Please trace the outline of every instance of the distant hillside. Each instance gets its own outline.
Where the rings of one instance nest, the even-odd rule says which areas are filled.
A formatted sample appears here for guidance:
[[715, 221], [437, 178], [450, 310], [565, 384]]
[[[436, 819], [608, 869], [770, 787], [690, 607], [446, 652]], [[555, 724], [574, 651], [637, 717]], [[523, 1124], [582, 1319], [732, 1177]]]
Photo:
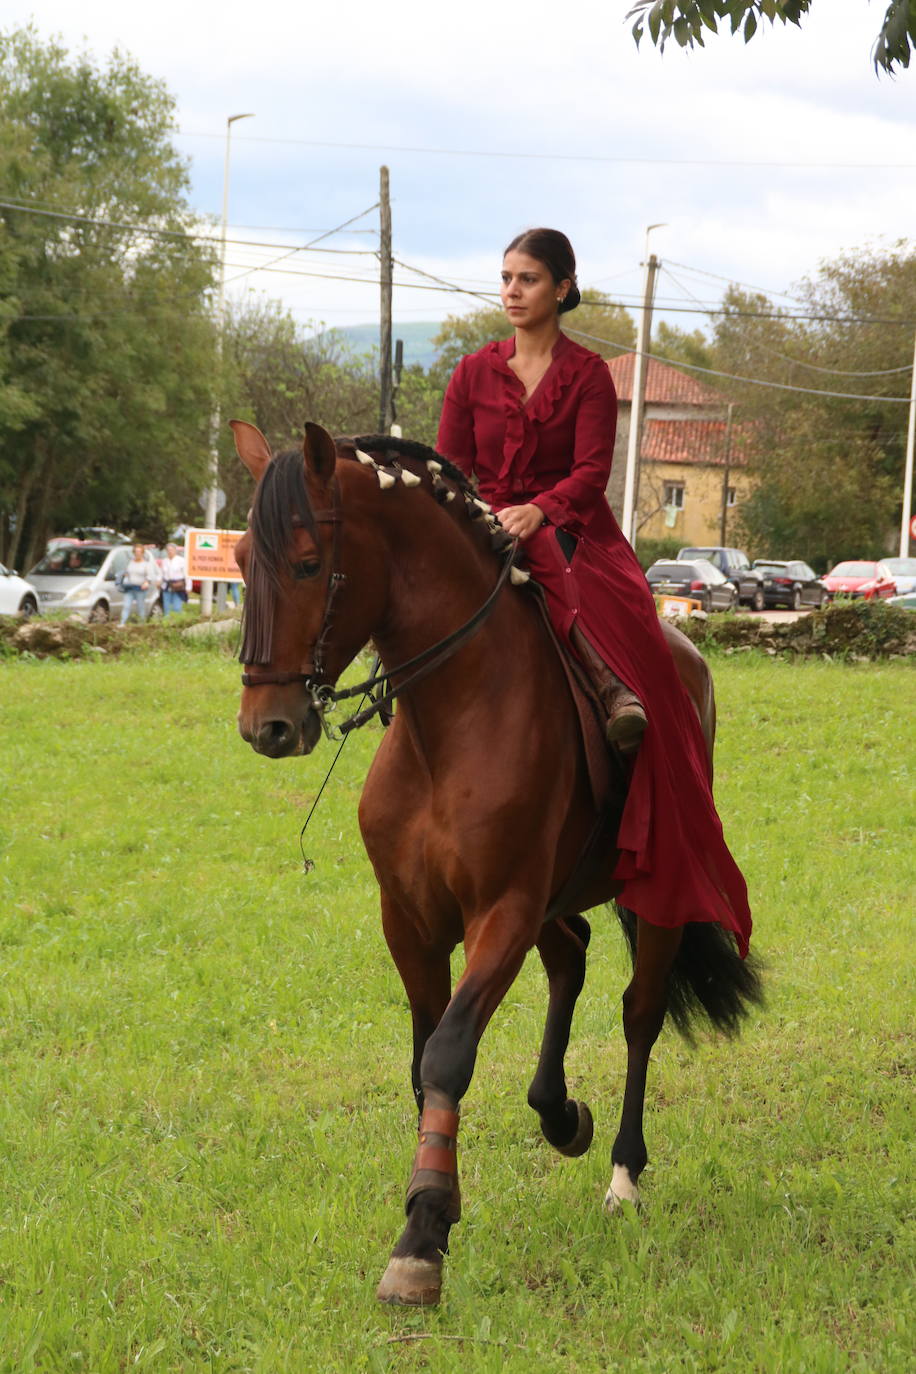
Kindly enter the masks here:
[[[403, 339], [405, 365], [419, 364], [427, 369], [434, 361], [437, 353], [431, 341], [442, 326], [438, 321], [417, 321], [406, 323], [393, 323], [392, 340]], [[345, 338], [357, 353], [366, 353], [379, 348], [379, 326], [377, 322], [337, 328], [336, 332]]]

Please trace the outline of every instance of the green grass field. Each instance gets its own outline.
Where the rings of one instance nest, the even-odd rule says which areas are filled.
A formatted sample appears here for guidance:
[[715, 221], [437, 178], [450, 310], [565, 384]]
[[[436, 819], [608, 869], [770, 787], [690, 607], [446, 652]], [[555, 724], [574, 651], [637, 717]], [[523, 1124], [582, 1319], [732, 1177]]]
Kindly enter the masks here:
[[4, 1073], [0, 1128], [0, 1370], [19, 1371], [526, 1371], [784, 1371], [788, 1374], [907, 1371], [914, 1367], [913, 948], [916, 721], [913, 666], [778, 662], [750, 655], [715, 660], [721, 715], [717, 794], [728, 836], [748, 878], [756, 916], [756, 946], [769, 962], [769, 1006], [734, 1044], [704, 1037], [693, 1054], [668, 1030], [656, 1046], [650, 1078], [643, 1213], [608, 1219], [601, 1210], [625, 1067], [618, 1001], [627, 977], [624, 945], [611, 913], [594, 912], [590, 965], [568, 1062], [570, 1086], [596, 1113], [596, 1142], [584, 1160], [564, 1161], [545, 1145], [525, 1100], [546, 1002], [539, 964], [526, 967], [487, 1033], [462, 1118], [463, 1221], [455, 1229], [439, 1311], [380, 1309], [373, 1292], [398, 1233], [414, 1140], [406, 1003], [379, 930], [376, 888], [358, 837], [355, 806], [377, 729], [351, 739], [304, 842], [318, 867], [303, 876], [297, 833], [333, 754], [326, 743], [311, 760], [259, 760], [235, 734], [239, 666], [218, 651], [180, 650], [99, 662], [0, 662], [0, 1032]]

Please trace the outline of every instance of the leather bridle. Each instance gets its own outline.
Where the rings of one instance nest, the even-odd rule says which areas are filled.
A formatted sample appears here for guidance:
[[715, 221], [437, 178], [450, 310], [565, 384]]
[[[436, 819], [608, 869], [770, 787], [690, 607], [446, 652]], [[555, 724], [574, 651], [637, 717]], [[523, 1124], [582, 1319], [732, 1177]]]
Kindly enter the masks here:
[[[330, 573], [322, 623], [312, 651], [311, 661], [304, 664], [305, 672], [245, 671], [240, 677], [245, 687], [304, 683], [326, 734], [329, 738], [339, 738], [360, 727], [393, 702], [398, 695], [445, 663], [483, 624], [493, 609], [500, 593], [510, 579], [518, 551], [518, 539], [511, 542], [495, 586], [479, 609], [459, 628], [395, 668], [378, 672], [379, 661], [370, 677], [352, 687], [338, 690], [326, 676], [326, 651], [332, 623], [334, 602], [347, 580], [340, 568], [340, 534], [342, 514], [338, 485], [335, 478], [332, 483], [332, 504], [330, 509], [313, 512], [316, 524], [331, 524], [333, 528]], [[341, 701], [366, 694], [372, 698], [370, 705], [335, 727], [328, 724], [325, 714]], [[409, 676], [396, 687], [391, 685], [391, 678], [409, 671]], [[387, 683], [387, 690], [380, 694], [376, 690]]]

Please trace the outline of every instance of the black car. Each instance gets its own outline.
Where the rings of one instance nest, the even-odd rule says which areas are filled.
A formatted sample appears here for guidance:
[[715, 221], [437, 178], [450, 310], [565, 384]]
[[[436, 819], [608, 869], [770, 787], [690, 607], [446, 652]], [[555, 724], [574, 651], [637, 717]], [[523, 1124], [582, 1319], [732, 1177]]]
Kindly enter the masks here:
[[755, 560], [753, 567], [763, 575], [763, 597], [767, 606], [784, 606], [794, 610], [799, 610], [806, 606], [821, 608], [830, 600], [830, 593], [824, 583], [806, 563], [800, 560]]
[[723, 546], [692, 546], [680, 549], [677, 556], [678, 560], [690, 561], [705, 559], [718, 569], [736, 588], [739, 602], [757, 611], [763, 610], [765, 602], [762, 585], [762, 577], [751, 564], [746, 554], [739, 549]]
[[733, 609], [739, 596], [734, 585], [711, 562], [701, 558], [689, 562], [679, 559], [675, 561], [659, 560], [648, 569], [646, 576], [653, 593], [660, 597], [685, 597], [699, 600], [704, 611]]

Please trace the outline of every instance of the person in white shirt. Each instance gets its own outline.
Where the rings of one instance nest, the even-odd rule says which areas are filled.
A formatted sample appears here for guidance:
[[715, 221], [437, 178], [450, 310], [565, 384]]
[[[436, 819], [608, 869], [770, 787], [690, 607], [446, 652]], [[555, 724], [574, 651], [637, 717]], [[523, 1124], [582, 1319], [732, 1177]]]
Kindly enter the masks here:
[[124, 602], [122, 609], [120, 624], [125, 625], [130, 617], [131, 611], [135, 606], [140, 621], [145, 621], [147, 616], [149, 593], [158, 586], [158, 573], [154, 562], [148, 555], [143, 545], [138, 543], [134, 545], [131, 559], [124, 570], [123, 579]]
[[191, 584], [187, 577], [185, 559], [174, 543], [168, 543], [166, 550], [167, 556], [161, 563], [163, 613], [165, 617], [173, 611], [179, 612], [186, 603]]

